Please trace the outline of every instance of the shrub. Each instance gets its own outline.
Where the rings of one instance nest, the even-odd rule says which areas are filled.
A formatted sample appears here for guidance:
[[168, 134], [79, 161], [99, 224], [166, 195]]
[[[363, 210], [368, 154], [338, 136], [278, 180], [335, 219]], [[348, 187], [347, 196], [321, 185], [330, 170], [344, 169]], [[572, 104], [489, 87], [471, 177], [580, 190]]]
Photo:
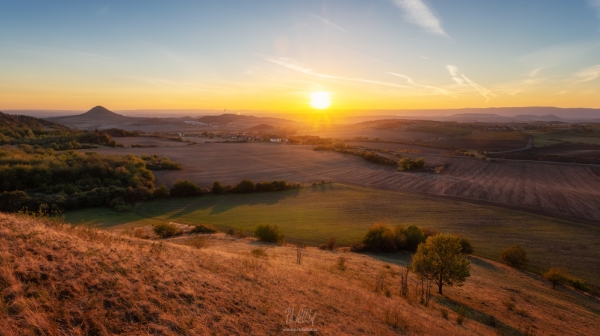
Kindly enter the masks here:
[[256, 248], [251, 251], [251, 254], [256, 257], [267, 257], [267, 254], [264, 249], [260, 248]]
[[231, 228], [230, 228], [226, 231], [226, 235], [233, 236], [235, 235], [235, 229]]
[[367, 246], [365, 244], [358, 242], [360, 243], [355, 243], [351, 244], [350, 249], [351, 252], [359, 253], [367, 250]]
[[376, 252], [392, 252], [396, 250], [395, 239], [394, 234], [388, 225], [381, 223], [377, 223], [372, 226], [369, 230], [365, 236], [363, 240], [364, 245], [370, 250]]
[[554, 267], [543, 273], [543, 277], [552, 283], [553, 289], [558, 285], [567, 283], [571, 285], [576, 289], [584, 291], [590, 291], [590, 288], [585, 284], [583, 280], [575, 277], [571, 275], [565, 270], [558, 268]]
[[181, 232], [177, 226], [173, 224], [169, 223], [162, 223], [154, 225], [153, 229], [154, 233], [160, 237], [161, 238], [167, 238], [175, 236], [181, 234]]
[[258, 238], [260, 241], [272, 243], [280, 243], [284, 241], [284, 236], [282, 232], [277, 225], [264, 224], [260, 224], [255, 227], [254, 232], [254, 236]]
[[202, 194], [202, 189], [198, 186], [192, 182], [188, 180], [177, 180], [173, 186], [170, 191], [170, 195], [173, 197], [187, 197], [198, 196]]
[[398, 163], [398, 169], [399, 171], [403, 171], [419, 169], [424, 168], [426, 163], [424, 158], [420, 158], [414, 159], [407, 157], [403, 157]]
[[161, 199], [168, 198], [169, 196], [169, 190], [163, 185], [161, 185], [161, 186], [153, 190], [153, 197], [156, 199]]
[[466, 316], [466, 310], [465, 308], [461, 306], [462, 307], [457, 308], [456, 313], [457, 311], [458, 317], [457, 315], [456, 322], [460, 325], [462, 325]]
[[234, 191], [237, 193], [250, 193], [255, 191], [255, 184], [251, 180], [245, 179], [235, 186]]
[[472, 254], [474, 251], [473, 247], [471, 243], [468, 239], [464, 237], [460, 237], [460, 242], [462, 250], [462, 253], [467, 254]]
[[336, 247], [336, 239], [332, 237], [332, 238], [329, 239], [329, 241], [319, 246], [319, 249], [324, 250], [334, 250]]
[[208, 234], [217, 233], [218, 231], [216, 228], [211, 225], [205, 224], [198, 224], [200, 225], [196, 225], [190, 232], [193, 233]]
[[441, 308], [440, 311], [442, 315], [443, 318], [447, 320], [448, 319], [448, 315], [449, 315], [447, 310], [443, 308]]
[[528, 261], [526, 257], [526, 251], [519, 245], [515, 245], [506, 249], [502, 252], [500, 257], [502, 261], [506, 263], [510, 266], [516, 268], [521, 268], [525, 267]]
[[347, 265], [345, 263], [347, 258], [340, 256], [337, 261], [336, 266], [339, 270], [343, 271], [347, 269]]

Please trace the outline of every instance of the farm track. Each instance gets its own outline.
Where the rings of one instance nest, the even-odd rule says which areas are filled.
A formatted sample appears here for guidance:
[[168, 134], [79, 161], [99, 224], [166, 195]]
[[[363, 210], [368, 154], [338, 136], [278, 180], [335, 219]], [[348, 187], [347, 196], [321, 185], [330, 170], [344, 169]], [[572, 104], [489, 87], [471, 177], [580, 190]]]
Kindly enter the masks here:
[[97, 152], [109, 154], [151, 154], [164, 155], [182, 164], [183, 171], [156, 171], [157, 185], [164, 184], [170, 187], [177, 179], [188, 179], [204, 187], [209, 187], [215, 180], [227, 184], [235, 184], [245, 178], [257, 181], [285, 180], [307, 184], [324, 180], [366, 187], [412, 192], [494, 204], [594, 223], [600, 222], [600, 167], [585, 165], [562, 165], [540, 162], [507, 161], [489, 162], [476, 159], [425, 154], [402, 154], [415, 157], [426, 156], [428, 166], [448, 165], [441, 175], [428, 172], [397, 172], [395, 167], [374, 164], [352, 155], [329, 152], [314, 152], [311, 146], [293, 146], [263, 143], [244, 144], [203, 144], [179, 147], [133, 148], [100, 148]]

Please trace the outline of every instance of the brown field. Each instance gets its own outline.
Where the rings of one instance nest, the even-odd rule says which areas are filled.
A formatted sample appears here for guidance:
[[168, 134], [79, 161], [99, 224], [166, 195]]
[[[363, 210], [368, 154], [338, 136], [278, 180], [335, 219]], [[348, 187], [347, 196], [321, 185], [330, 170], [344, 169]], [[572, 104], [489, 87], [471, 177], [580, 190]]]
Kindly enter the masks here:
[[475, 149], [502, 151], [522, 148], [527, 145], [527, 140], [483, 140], [479, 139], [469, 140], [459, 140], [451, 139], [439, 134], [401, 130], [386, 130], [371, 128], [341, 127], [337, 127], [330, 130], [324, 131], [306, 131], [298, 132], [298, 134], [316, 135], [326, 138], [352, 139], [356, 137], [367, 137], [371, 139], [377, 138], [388, 141], [403, 141], [410, 142], [419, 140], [430, 145], [443, 147]]
[[518, 149], [523, 148], [527, 145], [527, 140], [519, 141], [511, 140], [504, 141], [500, 140], [491, 141], [477, 140], [460, 140], [446, 139], [448, 140], [436, 141], [431, 141], [427, 143], [434, 144], [439, 144], [443, 146], [452, 147], [459, 149], [461, 148], [470, 149], [480, 149], [486, 151], [502, 151]]
[[564, 165], [541, 162], [516, 162], [512, 161], [492, 162], [477, 159], [419, 154], [405, 154], [413, 157], [422, 156], [426, 158], [428, 166], [449, 165], [440, 175], [427, 172], [398, 172], [395, 167], [371, 163], [359, 157], [331, 152], [314, 152], [311, 146], [299, 146], [263, 143], [243, 143], [231, 144], [214, 143], [178, 147], [138, 148], [101, 148], [97, 152], [115, 154], [151, 154], [164, 155], [182, 164], [183, 171], [156, 171], [157, 184], [171, 186], [177, 179], [188, 179], [204, 187], [210, 187], [215, 180], [232, 185], [246, 178], [256, 181], [283, 180], [307, 184], [323, 180], [369, 187], [454, 197], [503, 205], [571, 218], [576, 218], [592, 221], [600, 221], [600, 167], [590, 166]]
[[[279, 334], [290, 328], [310, 328], [323, 335], [559, 335], [593, 335], [600, 329], [600, 304], [597, 298], [564, 286], [553, 290], [550, 284], [537, 276], [480, 258], [471, 257], [471, 275], [462, 287], [445, 287], [443, 296], [434, 293], [428, 306], [420, 304], [416, 296], [414, 275], [409, 275], [409, 295], [406, 300], [399, 295], [399, 279], [410, 256], [405, 254], [377, 256], [355, 254], [341, 250], [329, 252], [307, 247], [301, 265], [296, 264], [296, 248], [290, 245], [278, 246], [262, 244], [250, 239], [236, 239], [219, 234], [201, 237], [186, 236], [165, 241], [144, 240], [82, 227], [74, 227], [56, 222], [0, 213], [0, 335], [92, 335], [129, 334], [142, 335]], [[311, 310], [305, 323], [289, 323], [289, 309], [294, 309], [294, 316], [298, 316], [299, 310]], [[384, 276], [384, 291], [374, 291], [376, 275]], [[336, 266], [341, 256], [345, 258], [345, 270]], [[466, 319], [459, 325], [457, 312], [462, 310]]]
[[340, 126], [337, 126], [327, 130], [318, 130], [310, 131], [304, 130], [298, 132], [298, 135], [315, 135], [324, 138], [330, 138], [351, 139], [357, 137], [367, 137], [370, 139], [379, 138], [383, 140], [400, 141], [409, 141], [434, 139], [440, 135], [431, 133], [408, 131], [386, 130], [371, 128], [360, 128], [353, 126], [344, 127]]
[[538, 160], [555, 162], [570, 163], [593, 164], [600, 165], [600, 145], [584, 144], [565, 144], [553, 145], [542, 147], [534, 147], [530, 149], [511, 153], [491, 154], [488, 156], [493, 157], [505, 157], [506, 159], [523, 160]]
[[158, 147], [177, 146], [185, 146], [189, 144], [185, 142], [182, 142], [166, 139], [154, 137], [145, 137], [139, 136], [141, 137], [125, 137], [113, 138], [116, 142], [128, 147], [132, 145], [154, 146]]
[[353, 141], [349, 142], [346, 142], [350, 145], [361, 146], [369, 148], [380, 149], [385, 149], [393, 151], [412, 150], [419, 150], [423, 153], [434, 154], [453, 153], [453, 150], [434, 148], [422, 146], [410, 145], [394, 143], [379, 142], [371, 141]]

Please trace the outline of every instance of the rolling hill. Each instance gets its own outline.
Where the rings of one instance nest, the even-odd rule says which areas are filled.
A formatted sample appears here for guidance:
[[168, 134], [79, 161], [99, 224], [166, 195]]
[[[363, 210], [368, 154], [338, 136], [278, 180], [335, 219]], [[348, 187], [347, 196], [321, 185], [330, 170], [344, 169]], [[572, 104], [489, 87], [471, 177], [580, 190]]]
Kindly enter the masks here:
[[82, 114], [70, 116], [56, 117], [46, 118], [46, 120], [73, 128], [78, 129], [89, 130], [98, 129], [117, 128], [124, 125], [130, 125], [140, 120], [142, 118], [128, 117], [115, 113], [101, 106], [97, 106]]
[[[415, 275], [409, 275], [409, 296], [403, 299], [399, 294], [400, 275], [409, 259], [409, 255], [366, 255], [350, 253], [345, 250], [321, 251], [315, 248], [305, 249], [302, 264], [297, 264], [295, 246], [263, 244], [253, 240], [228, 237], [223, 234], [181, 237], [162, 241], [134, 238], [131, 233], [115, 234], [79, 226], [66, 225], [57, 220], [0, 214], [0, 334], [8, 336], [29, 334], [52, 335], [101, 335], [124, 334], [147, 335], [239, 335], [244, 334], [271, 335], [299, 329], [325, 335], [515, 335], [550, 334], [560, 330], [560, 335], [590, 335], [600, 329], [598, 300], [564, 286], [553, 290], [551, 285], [539, 277], [479, 258], [471, 257], [471, 276], [462, 287], [447, 287], [445, 297], [435, 294], [428, 305], [419, 304]], [[374, 291], [376, 277], [382, 278], [385, 290]]]

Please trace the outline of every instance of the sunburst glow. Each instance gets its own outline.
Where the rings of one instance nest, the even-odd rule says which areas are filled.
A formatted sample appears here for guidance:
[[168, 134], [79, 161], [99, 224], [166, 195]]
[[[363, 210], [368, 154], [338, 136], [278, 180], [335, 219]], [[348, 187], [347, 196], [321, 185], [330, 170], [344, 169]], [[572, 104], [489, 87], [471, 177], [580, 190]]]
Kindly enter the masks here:
[[314, 92], [310, 94], [310, 99], [311, 97], [310, 103], [311, 107], [315, 108], [316, 109], [326, 109], [331, 106], [330, 92]]

